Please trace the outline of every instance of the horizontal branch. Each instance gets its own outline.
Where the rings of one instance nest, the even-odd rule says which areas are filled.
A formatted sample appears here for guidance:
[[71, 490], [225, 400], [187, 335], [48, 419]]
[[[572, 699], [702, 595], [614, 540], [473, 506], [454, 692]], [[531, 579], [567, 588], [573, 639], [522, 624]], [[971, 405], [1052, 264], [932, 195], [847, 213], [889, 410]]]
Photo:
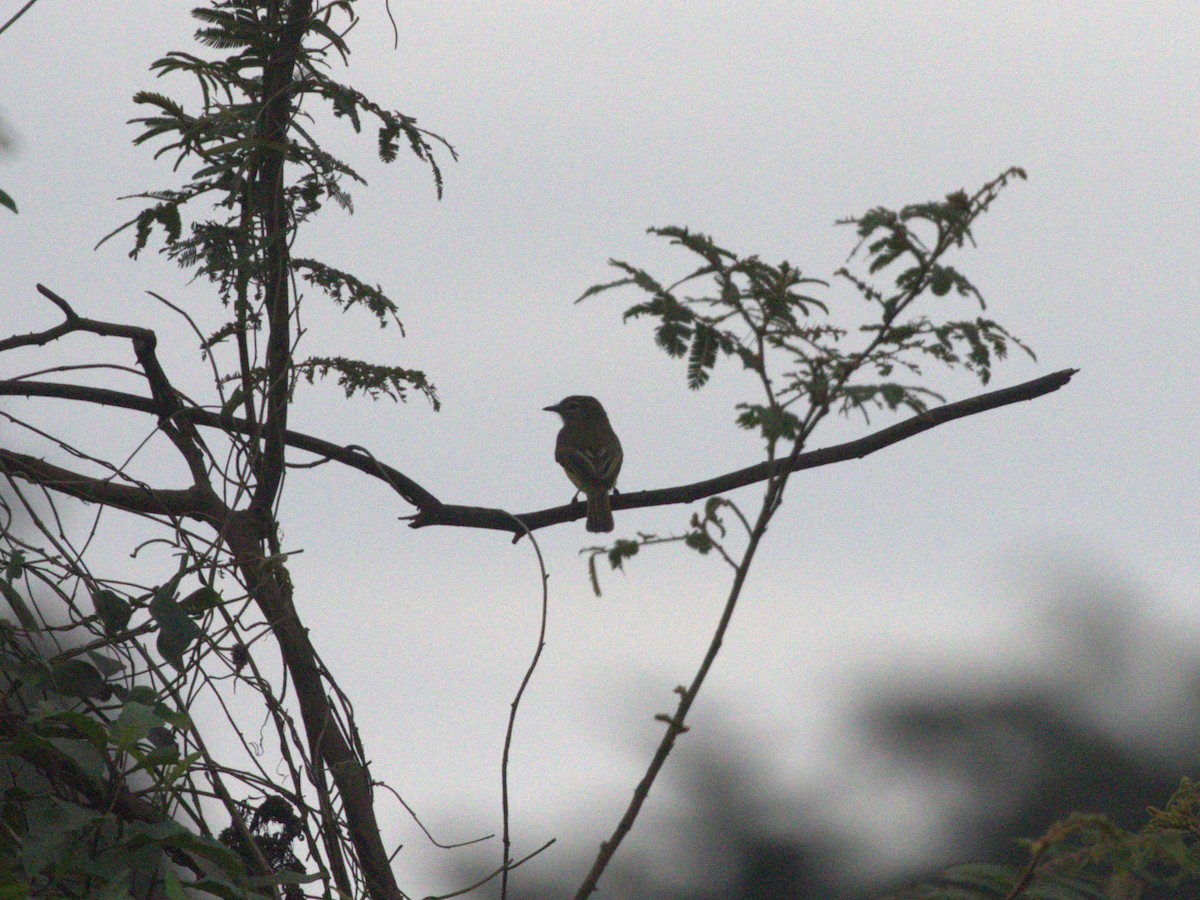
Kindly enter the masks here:
[[0, 449], [0, 474], [16, 477], [75, 498], [136, 513], [198, 519], [211, 523], [218, 523], [227, 511], [206, 486], [183, 489], [159, 489], [142, 486], [116, 483], [109, 479], [86, 476], [21, 453]]
[[148, 342], [152, 348], [157, 340], [152, 330], [141, 327], [95, 320], [79, 316], [64, 299], [49, 289], [39, 284], [36, 290], [49, 299], [63, 312], [65, 320], [57, 326], [43, 331], [20, 335], [0, 340], [0, 352], [24, 346], [43, 346], [71, 333], [84, 332], [104, 336], [113, 336], [129, 338], [135, 341]]
[[[764, 462], [707, 480], [675, 487], [618, 494], [612, 496], [612, 509], [621, 510], [692, 502], [763, 481], [786, 470], [793, 472], [860, 458], [950, 421], [1045, 395], [1065, 386], [1078, 369], [1066, 369], [1037, 379], [932, 409], [854, 441], [803, 453], [791, 461]], [[421, 510], [410, 523], [413, 528], [442, 525], [479, 528], [523, 533], [510, 514], [504, 510], [448, 504]], [[585, 503], [575, 502], [568, 505], [516, 515], [530, 531], [586, 516]]]
[[38, 284], [36, 290], [58, 307], [66, 319], [59, 326], [44, 331], [10, 338], [0, 342], [0, 352], [22, 346], [42, 346], [76, 330], [104, 336], [116, 336], [130, 339], [136, 356], [150, 387], [161, 429], [184, 457], [196, 485], [207, 485], [207, 476], [202, 449], [203, 445], [193, 425], [185, 420], [177, 420], [176, 415], [182, 407], [180, 397], [172, 387], [156, 356], [157, 337], [152, 330], [135, 326], [107, 322], [80, 317], [66, 300], [44, 285]]
[[[761, 463], [714, 478], [682, 486], [613, 495], [614, 511], [691, 502], [763, 481], [787, 468], [793, 472], [863, 457], [941, 424], [1054, 392], [1067, 384], [1078, 369], [1066, 369], [1031, 381], [938, 407], [856, 440], [800, 454], [788, 467], [785, 460]], [[289, 430], [285, 440], [289, 446], [331, 459], [384, 481], [419, 511], [410, 522], [411, 527], [445, 526], [468, 527], [522, 533], [509, 512], [497, 508], [444, 504], [407, 476], [361, 451]], [[157, 415], [153, 399], [106, 389], [78, 385], [20, 380], [0, 381], [0, 396], [39, 396], [88, 402]], [[579, 519], [587, 515], [584, 502], [574, 503], [517, 515], [530, 531]], [[250, 435], [256, 431], [247, 420], [188, 406], [176, 413], [197, 425]]]
[[[441, 502], [417, 483], [392, 467], [376, 460], [368, 454], [308, 435], [289, 430], [284, 433], [287, 445], [333, 460], [385, 481], [408, 502], [420, 509], [436, 508]], [[80, 385], [29, 380], [0, 380], [0, 395], [53, 398], [92, 403], [104, 406], [158, 415], [159, 411], [156, 402], [149, 398], [108, 389]], [[197, 425], [252, 436], [258, 431], [248, 420], [195, 407], [183, 407], [174, 415]]]

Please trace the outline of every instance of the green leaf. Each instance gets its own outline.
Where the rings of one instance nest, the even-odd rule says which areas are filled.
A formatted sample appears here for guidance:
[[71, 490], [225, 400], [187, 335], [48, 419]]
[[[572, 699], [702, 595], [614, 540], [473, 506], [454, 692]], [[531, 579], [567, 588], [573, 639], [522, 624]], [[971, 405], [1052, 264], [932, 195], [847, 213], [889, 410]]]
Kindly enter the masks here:
[[52, 677], [57, 690], [65, 696], [90, 699], [108, 699], [111, 695], [111, 690], [98, 670], [89, 663], [79, 659], [70, 659], [52, 667]]
[[[106, 760], [94, 742], [50, 733], [59, 724], [51, 720], [39, 720], [35, 718], [15, 733], [9, 745], [10, 750], [5, 755], [10, 758], [15, 755], [43, 772], [59, 772], [57, 778], [80, 779], [79, 787], [92, 790], [97, 796], [104, 792], [103, 777], [107, 768]], [[99, 746], [103, 748], [107, 744], [102, 740]]]
[[395, 303], [384, 294], [381, 287], [369, 285], [347, 272], [339, 270], [313, 259], [305, 258], [291, 259], [292, 270], [302, 275], [304, 280], [320, 288], [344, 311], [355, 305], [365, 306], [379, 321], [382, 328], [391, 320], [400, 325]]
[[[198, 896], [211, 895], [222, 900], [259, 900], [260, 894], [248, 894], [245, 888], [246, 880], [244, 876], [229, 880], [222, 879], [211, 876], [196, 879], [189, 887], [193, 890], [193, 897]], [[278, 896], [275, 894], [262, 895], [264, 900], [269, 896]]]
[[131, 700], [123, 706], [118, 717], [109, 727], [110, 740], [119, 750], [128, 751], [147, 738], [152, 728], [164, 725], [164, 719], [153, 707]]
[[324, 378], [335, 371], [338, 375], [337, 383], [345, 392], [347, 398], [352, 397], [356, 392], [364, 394], [373, 399], [386, 396], [398, 402], [406, 400], [408, 389], [414, 388], [422, 392], [436, 412], [440, 409], [440, 402], [435, 389], [422, 371], [399, 367], [377, 365], [358, 360], [341, 357], [311, 357], [293, 364], [295, 371], [306, 378], [311, 385], [317, 378]]
[[0, 591], [8, 601], [22, 627], [26, 630], [31, 632], [40, 631], [40, 626], [25, 600], [6, 579], [0, 579]]
[[73, 803], [56, 799], [39, 799], [30, 801], [25, 810], [29, 829], [23, 840], [20, 853], [21, 863], [27, 873], [38, 874], [67, 860], [79, 846], [77, 834], [100, 820], [102, 816]]
[[104, 655], [96, 651], [88, 651], [87, 656], [91, 660], [93, 665], [106, 677], [110, 677], [124, 671], [124, 664], [119, 660]]
[[168, 900], [188, 900], [188, 896], [182, 884], [173, 871], [167, 869], [164, 873], [163, 885]]
[[617, 539], [607, 554], [610, 567], [614, 570], [623, 570], [623, 564], [625, 560], [633, 557], [639, 552], [640, 544], [636, 541], [625, 539]]
[[251, 876], [248, 880], [249, 885], [253, 887], [264, 887], [274, 885], [302, 885], [316, 882], [323, 877], [320, 873], [307, 874], [293, 871], [279, 871], [270, 876]]
[[590, 297], [605, 291], [635, 283], [635, 279], [631, 277], [620, 279], [610, 282], [593, 285], [586, 290], [583, 294], [573, 302], [577, 304]]
[[223, 598], [215, 589], [208, 585], [204, 585], [194, 591], [179, 602], [180, 608], [187, 614], [194, 617], [198, 617], [204, 613], [219, 606], [223, 603]]
[[150, 824], [136, 823], [136, 831], [162, 846], [182, 850], [190, 854], [204, 858], [217, 865], [227, 872], [244, 872], [244, 863], [237, 853], [217, 840], [194, 833], [172, 821]]
[[110, 590], [102, 590], [95, 593], [92, 598], [96, 612], [100, 615], [106, 634], [112, 636], [125, 630], [132, 615], [133, 610], [130, 604]]
[[196, 751], [181, 758], [170, 768], [163, 773], [160, 783], [171, 785], [188, 772], [197, 761], [203, 758], [203, 753]]
[[672, 357], [681, 357], [687, 352], [688, 346], [687, 342], [692, 333], [692, 327], [684, 322], [676, 321], [665, 321], [655, 329], [655, 340], [659, 347]]
[[48, 721], [60, 723], [67, 726], [75, 733], [86, 739], [97, 749], [106, 747], [108, 732], [97, 719], [75, 710], [65, 710], [46, 717]]
[[[135, 771], [140, 769], [147, 770], [157, 767], [161, 767], [174, 764], [178, 759], [178, 749], [174, 744], [166, 746], [156, 747], [145, 753], [141, 753], [136, 750], [133, 751], [137, 760], [137, 765], [130, 771]], [[151, 738], [155, 730], [151, 729]]]
[[158, 692], [152, 687], [146, 684], [137, 684], [129, 690], [128, 699], [137, 702], [153, 706], [161, 702]]
[[794, 438], [799, 434], [800, 421], [794, 414], [777, 406], [744, 403], [736, 405], [741, 411], [735, 421], [741, 427], [748, 430], [758, 429], [765, 439], [771, 441]]
[[709, 380], [709, 372], [715, 365], [717, 357], [718, 337], [716, 330], [706, 324], [698, 322], [693, 333], [687, 366], [687, 384], [690, 389], [698, 390]]
[[886, 383], [879, 386], [880, 395], [889, 409], [894, 410], [907, 399], [908, 394], [903, 386], [893, 383]]
[[344, 56], [350, 52], [343, 38], [331, 29], [328, 24], [317, 18], [313, 18], [309, 20], [308, 26], [309, 30], [323, 37], [327, 40]]
[[47, 742], [71, 762], [98, 787], [102, 784], [102, 780], [107, 770], [107, 763], [105, 758], [90, 741], [61, 738], [49, 738]]
[[5, 576], [9, 582], [15, 581], [20, 577], [24, 570], [25, 566], [25, 556], [23, 551], [18, 549], [10, 555], [5, 568]]
[[930, 280], [930, 290], [936, 296], [944, 296], [951, 290], [952, 282], [949, 272], [944, 268], [939, 266], [934, 268]]
[[159, 589], [151, 600], [149, 606], [150, 612], [158, 624], [159, 628], [156, 646], [160, 656], [180, 672], [184, 669], [183, 655], [192, 644], [202, 635], [202, 631], [196, 624], [181, 608], [172, 595], [179, 579], [173, 579], [170, 583]]

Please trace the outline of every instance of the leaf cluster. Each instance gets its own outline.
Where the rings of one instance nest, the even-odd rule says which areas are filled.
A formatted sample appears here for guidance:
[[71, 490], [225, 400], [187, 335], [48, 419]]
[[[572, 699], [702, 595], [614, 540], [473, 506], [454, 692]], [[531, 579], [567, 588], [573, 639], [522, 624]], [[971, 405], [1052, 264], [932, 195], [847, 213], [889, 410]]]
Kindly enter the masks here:
[[440, 403], [435, 388], [421, 371], [399, 367], [378, 365], [343, 357], [312, 356], [295, 364], [297, 374], [311, 383], [318, 378], [325, 378], [331, 373], [337, 373], [337, 383], [349, 398], [358, 392], [374, 399], [384, 396], [396, 401], [405, 400], [408, 389], [415, 389], [425, 395], [435, 410], [440, 409]]
[[[867, 304], [868, 319], [855, 330], [830, 322], [832, 301], [813, 296], [830, 282], [807, 276], [787, 261], [769, 265], [756, 255], [741, 256], [715, 243], [711, 237], [679, 227], [651, 228], [652, 233], [700, 258], [699, 267], [669, 284], [641, 268], [620, 260], [609, 260], [623, 277], [590, 287], [579, 299], [631, 285], [648, 297], [626, 308], [624, 320], [647, 318], [653, 321], [655, 343], [668, 355], [684, 359], [688, 388], [704, 387], [721, 357], [736, 359], [759, 383], [762, 398], [738, 404], [737, 425], [759, 433], [772, 451], [779, 440], [800, 444], [829, 411], [846, 414], [905, 408], [920, 413], [940, 395], [920, 383], [923, 361], [934, 360], [953, 369], [964, 369], [987, 383], [994, 363], [1007, 357], [1011, 344], [1033, 352], [990, 317], [950, 318], [940, 306], [933, 311], [919, 310], [920, 300], [952, 295], [973, 300], [984, 308], [983, 297], [966, 276], [948, 262], [950, 252], [973, 240], [971, 228], [1010, 179], [1026, 177], [1021, 169], [1011, 168], [970, 196], [959, 190], [938, 201], [909, 205], [897, 211], [879, 207], [839, 223], [855, 227], [859, 239], [850, 256], [863, 252], [866, 276], [843, 267], [834, 274], [849, 283]], [[880, 286], [868, 279], [886, 271], [892, 273], [890, 283]]]
[[[193, 10], [198, 44], [223, 54], [215, 57], [182, 51], [169, 52], [150, 67], [159, 76], [189, 76], [200, 95], [197, 108], [159, 91], [138, 91], [133, 101], [150, 111], [130, 121], [140, 128], [134, 144], [157, 143], [156, 157], [170, 157], [176, 170], [188, 166], [191, 174], [182, 186], [133, 195], [151, 203], [100, 242], [132, 227], [134, 237], [130, 256], [136, 258], [158, 233], [163, 255], [212, 283], [231, 317], [211, 333], [203, 345], [207, 351], [231, 337], [248, 346], [250, 335], [264, 328], [277, 251], [292, 246], [299, 228], [329, 203], [353, 213], [353, 200], [345, 185], [367, 183], [354, 166], [323, 148], [310, 128], [321, 108], [359, 133], [370, 123], [375, 128], [377, 157], [389, 163], [398, 159], [402, 144], [431, 170], [439, 197], [444, 181], [434, 148], [439, 145], [454, 157], [455, 151], [443, 138], [418, 126], [414, 118], [387, 108], [331, 76], [332, 63], [350, 57], [345, 35], [358, 21], [352, 0], [320, 4], [305, 21], [299, 50], [294, 59], [280, 59], [280, 31], [293, 25], [286, 17], [287, 4], [265, 4], [244, 0], [218, 0]], [[398, 321], [396, 304], [379, 287], [328, 263], [309, 258], [290, 259], [290, 273], [344, 309], [364, 309], [382, 325]], [[287, 103], [286, 128], [271, 128], [272, 104]], [[427, 394], [418, 371], [409, 386]], [[374, 397], [379, 391], [357, 384], [353, 389]], [[282, 81], [275, 73], [289, 69], [291, 77]], [[293, 319], [302, 298], [297, 290]], [[395, 368], [396, 377], [413, 370]], [[283, 204], [274, 201], [276, 186]]]
[[680, 543], [702, 556], [714, 553], [731, 566], [737, 568], [732, 556], [726, 549], [725, 542], [728, 533], [723, 512], [727, 511], [733, 515], [747, 533], [750, 531], [750, 523], [737, 505], [725, 497], [714, 496], [707, 499], [702, 512], [693, 513], [687, 530], [680, 534], [663, 536], [639, 531], [634, 539], [618, 538], [610, 545], [584, 548], [580, 553], [586, 556], [590, 582], [595, 596], [601, 596], [598, 560], [605, 559], [611, 571], [624, 571], [624, 563], [637, 555], [642, 548], [667, 544]]
[[[189, 809], [195, 796], [191, 775], [203, 766], [200, 751], [183, 749], [193, 724], [164, 690], [131, 678], [129, 648], [144, 634], [157, 632], [159, 654], [180, 669], [188, 642], [182, 635], [201, 633], [195, 619], [212, 610], [221, 599], [210, 588], [198, 589], [176, 604], [177, 577], [137, 603], [106, 589], [94, 593], [95, 618], [88, 628], [109, 637], [64, 650], [55, 629], [40, 622], [28, 585], [31, 579], [46, 584], [51, 571], [16, 552], [6, 554], [1, 592], [17, 620], [0, 617], [0, 841], [0, 870], [7, 897], [126, 897], [130, 894], [184, 896], [184, 885], [223, 898], [265, 897], [239, 853], [207, 834], [190, 830], [171, 817], [177, 808]], [[148, 626], [130, 630], [129, 622], [140, 607], [150, 613]], [[185, 882], [183, 872], [189, 868], [195, 876]]]
[[1184, 885], [1194, 887], [1200, 880], [1200, 781], [1184, 777], [1163, 811], [1151, 807], [1149, 821], [1139, 830], [1129, 831], [1119, 828], [1104, 816], [1076, 812], [1053, 824], [1042, 837], [1026, 842], [1030, 858], [1022, 865], [968, 864], [951, 867], [936, 881], [918, 885], [895, 896], [895, 900], [1014, 900], [1018, 897], [1034, 900], [1079, 900], [1095, 898], [1138, 898], [1151, 891], [1154, 896], [1183, 896]]
[[304, 867], [294, 852], [293, 845], [302, 833], [302, 823], [291, 804], [283, 796], [271, 795], [254, 808], [247, 804], [239, 804], [246, 822], [248, 836], [232, 825], [220, 832], [220, 841], [242, 857], [248, 866], [253, 865], [253, 854], [246, 836], [252, 838], [258, 850], [270, 865], [273, 872], [283, 874], [275, 883], [286, 885], [283, 892], [284, 900], [301, 900], [303, 894], [299, 884], [307, 879]]

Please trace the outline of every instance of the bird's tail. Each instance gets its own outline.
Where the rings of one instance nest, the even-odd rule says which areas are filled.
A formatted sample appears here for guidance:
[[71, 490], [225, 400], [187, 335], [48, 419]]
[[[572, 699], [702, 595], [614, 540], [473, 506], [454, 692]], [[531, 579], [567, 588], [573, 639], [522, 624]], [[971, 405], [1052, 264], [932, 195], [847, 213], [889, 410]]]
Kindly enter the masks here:
[[614, 530], [614, 523], [609, 496], [607, 492], [586, 493], [587, 509], [586, 531], [594, 533], [606, 533]]

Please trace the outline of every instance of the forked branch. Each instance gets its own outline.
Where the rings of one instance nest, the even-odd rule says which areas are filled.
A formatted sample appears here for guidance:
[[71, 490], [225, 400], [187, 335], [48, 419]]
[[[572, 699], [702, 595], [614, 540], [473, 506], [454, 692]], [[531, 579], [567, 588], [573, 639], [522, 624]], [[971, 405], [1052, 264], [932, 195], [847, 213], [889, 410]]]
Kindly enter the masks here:
[[[934, 408], [856, 440], [799, 454], [793, 461], [764, 462], [703, 481], [671, 487], [613, 495], [612, 502], [614, 511], [691, 502], [760, 482], [785, 469], [797, 471], [860, 458], [948, 422], [1049, 394], [1066, 385], [1078, 369], [1065, 369], [1043, 377]], [[443, 504], [432, 493], [403, 473], [363, 452], [289, 429], [285, 435], [287, 445], [337, 462], [384, 481], [419, 510], [410, 522], [410, 527], [449, 526], [478, 528], [522, 534], [509, 512], [496, 508]], [[155, 401], [132, 394], [87, 386], [20, 380], [0, 381], [0, 395], [53, 397], [157, 414]], [[175, 416], [195, 424], [241, 434], [253, 434], [256, 428], [247, 420], [194, 407], [183, 407]], [[585, 517], [584, 504], [574, 503], [517, 515], [531, 531]]]

